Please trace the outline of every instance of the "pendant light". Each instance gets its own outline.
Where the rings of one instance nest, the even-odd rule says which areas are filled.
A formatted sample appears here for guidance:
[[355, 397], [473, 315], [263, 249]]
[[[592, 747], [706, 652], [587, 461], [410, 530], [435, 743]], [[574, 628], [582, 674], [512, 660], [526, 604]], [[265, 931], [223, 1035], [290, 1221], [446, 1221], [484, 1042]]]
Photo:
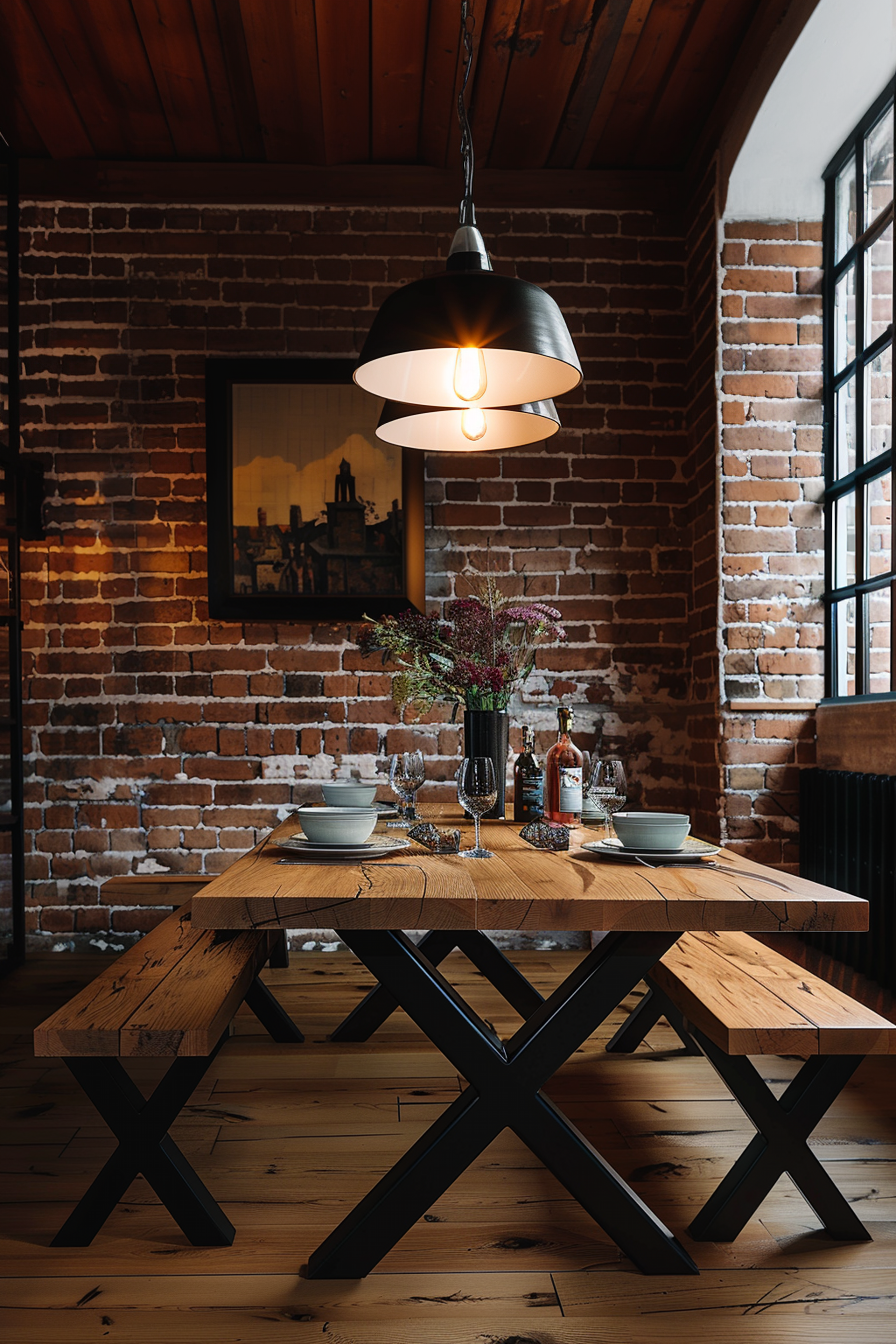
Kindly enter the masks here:
[[376, 431], [378, 438], [396, 445], [439, 453], [472, 451], [478, 452], [518, 447], [545, 440], [555, 434], [560, 428], [559, 416], [551, 400], [514, 407], [480, 409], [477, 405], [462, 410], [414, 406], [392, 402], [385, 403]]
[[[464, 75], [458, 101], [464, 180], [459, 225], [452, 242], [444, 273], [411, 282], [385, 299], [368, 333], [353, 379], [361, 388], [401, 406], [403, 414], [390, 409], [377, 432], [391, 442], [406, 442], [392, 435], [403, 434], [417, 439], [434, 432], [448, 451], [519, 446], [545, 437], [560, 427], [553, 406], [546, 414], [543, 408], [554, 397], [574, 389], [582, 380], [581, 367], [569, 332], [557, 303], [539, 287], [526, 281], [495, 274], [476, 222], [473, 195], [474, 154], [465, 98], [474, 53], [469, 0], [461, 0], [461, 39], [465, 54]], [[436, 420], [436, 408], [451, 412], [444, 426]], [[432, 438], [406, 446], [435, 447]]]

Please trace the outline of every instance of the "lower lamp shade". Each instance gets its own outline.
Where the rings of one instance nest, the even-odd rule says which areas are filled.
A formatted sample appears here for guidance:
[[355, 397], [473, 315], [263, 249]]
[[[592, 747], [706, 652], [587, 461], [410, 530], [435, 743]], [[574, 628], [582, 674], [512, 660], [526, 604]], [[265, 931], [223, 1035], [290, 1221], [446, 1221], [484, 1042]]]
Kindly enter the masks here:
[[480, 413], [485, 423], [484, 433], [473, 440], [463, 432], [462, 421], [467, 411], [456, 409], [423, 407], [386, 401], [376, 431], [378, 438], [393, 444], [437, 453], [481, 452], [514, 448], [546, 440], [560, 429], [559, 417], [552, 400], [546, 400], [513, 407], [483, 408]]

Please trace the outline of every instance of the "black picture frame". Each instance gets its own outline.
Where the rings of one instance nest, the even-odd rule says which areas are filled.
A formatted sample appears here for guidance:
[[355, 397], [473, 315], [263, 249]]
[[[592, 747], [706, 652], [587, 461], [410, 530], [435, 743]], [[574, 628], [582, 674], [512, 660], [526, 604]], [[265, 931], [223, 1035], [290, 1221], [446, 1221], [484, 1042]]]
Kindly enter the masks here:
[[[212, 619], [287, 622], [323, 621], [337, 623], [425, 608], [423, 454], [383, 444], [371, 434], [381, 409], [375, 398], [353, 385], [354, 358], [211, 358], [206, 361], [206, 414], [209, 614]], [[379, 485], [400, 478], [400, 491], [387, 511], [356, 491], [354, 472], [344, 453], [333, 473], [332, 502], [325, 486], [323, 509], [319, 493], [330, 469], [322, 464], [342, 448], [326, 450], [325, 405], [337, 406], [333, 438], [356, 419], [367, 477]], [[256, 443], [290, 443], [290, 453], [298, 451], [302, 466], [279, 455], [271, 456], [271, 480], [280, 479], [299, 499], [272, 488], [276, 515], [288, 509], [288, 520], [269, 521], [261, 506], [248, 522], [253, 500], [259, 497], [264, 469], [243, 461]], [[320, 457], [304, 442], [295, 450], [293, 407], [308, 415], [309, 435], [319, 437]], [[264, 386], [301, 388], [304, 395], [272, 395], [269, 402], [257, 392]], [[254, 408], [271, 419], [268, 438], [254, 428]], [[308, 509], [303, 508], [302, 480], [310, 467]], [[372, 465], [380, 452], [389, 468], [374, 477]], [[332, 389], [340, 385], [346, 394], [333, 400]], [[244, 472], [235, 491], [235, 469]]]

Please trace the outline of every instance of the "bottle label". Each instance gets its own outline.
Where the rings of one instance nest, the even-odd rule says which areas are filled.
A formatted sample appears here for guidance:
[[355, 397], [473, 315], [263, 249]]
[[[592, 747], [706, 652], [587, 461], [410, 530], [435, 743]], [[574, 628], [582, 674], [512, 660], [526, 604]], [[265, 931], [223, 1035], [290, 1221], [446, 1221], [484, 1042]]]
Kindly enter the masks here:
[[521, 783], [521, 790], [522, 810], [526, 819], [539, 819], [543, 814], [543, 801], [544, 781], [542, 775], [524, 777]]
[[559, 770], [559, 796], [558, 803], [559, 811], [571, 813], [581, 813], [583, 800], [582, 775], [582, 766], [571, 767], [561, 766]]

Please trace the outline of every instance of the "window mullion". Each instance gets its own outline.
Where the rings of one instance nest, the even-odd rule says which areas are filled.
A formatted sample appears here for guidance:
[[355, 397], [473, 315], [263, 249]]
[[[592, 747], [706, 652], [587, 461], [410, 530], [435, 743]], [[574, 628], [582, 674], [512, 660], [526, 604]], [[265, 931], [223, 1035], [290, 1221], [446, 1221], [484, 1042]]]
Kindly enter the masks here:
[[[855, 410], [855, 464], [860, 470], [865, 462], [864, 408], [864, 369], [863, 358], [865, 331], [865, 285], [867, 250], [861, 245], [856, 248], [855, 275], [855, 383], [854, 388]], [[866, 595], [857, 591], [855, 598], [855, 659], [854, 682], [855, 694], [867, 694], [869, 686], [868, 613], [869, 603]], [[867, 576], [867, 547], [866, 487], [864, 481], [858, 480], [855, 488], [854, 505], [855, 583], [860, 584]], [[856, 218], [856, 237], [861, 240], [865, 230], [865, 200], [866, 188], [864, 142], [862, 134], [857, 134], [855, 144]]]
[[[823, 223], [822, 329], [823, 343], [823, 367], [827, 374], [823, 381], [823, 434], [822, 439], [824, 479], [827, 486], [835, 480], [834, 460], [835, 440], [833, 420], [834, 392], [833, 370], [834, 360], [833, 320], [835, 231], [835, 198], [836, 178], [832, 176], [825, 181], [825, 207]], [[825, 647], [824, 674], [827, 693], [837, 695], [840, 691], [837, 674], [837, 641], [835, 611], [832, 603], [824, 603], [824, 635]], [[828, 490], [824, 503], [825, 586], [829, 591], [833, 584], [833, 528], [835, 504]]]

